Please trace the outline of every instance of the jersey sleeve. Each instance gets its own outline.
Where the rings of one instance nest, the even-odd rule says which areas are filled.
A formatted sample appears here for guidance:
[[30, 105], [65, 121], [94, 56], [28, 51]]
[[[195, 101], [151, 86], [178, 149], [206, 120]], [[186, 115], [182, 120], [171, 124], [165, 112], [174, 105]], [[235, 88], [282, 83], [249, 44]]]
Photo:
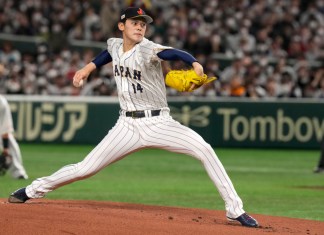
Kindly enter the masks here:
[[123, 44], [122, 43], [122, 39], [120, 38], [109, 38], [107, 41], [107, 50], [112, 57], [114, 53], [113, 54], [113, 50], [119, 47], [119, 45]]
[[191, 66], [193, 62], [197, 62], [197, 59], [195, 58], [190, 54], [189, 53], [182, 50], [174, 49], [169, 49], [161, 51], [157, 54], [160, 59], [172, 61], [181, 60], [187, 64]]

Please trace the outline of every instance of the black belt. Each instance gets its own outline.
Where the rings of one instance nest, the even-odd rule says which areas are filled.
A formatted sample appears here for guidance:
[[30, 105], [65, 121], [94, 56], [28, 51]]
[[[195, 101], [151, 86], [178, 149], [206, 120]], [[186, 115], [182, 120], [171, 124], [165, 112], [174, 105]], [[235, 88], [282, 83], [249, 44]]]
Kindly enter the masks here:
[[[126, 112], [126, 117], [139, 118], [141, 118], [146, 117], [145, 112], [146, 111], [130, 111]], [[151, 114], [151, 116], [159, 116], [161, 111], [162, 110], [149, 110], [149, 111]]]

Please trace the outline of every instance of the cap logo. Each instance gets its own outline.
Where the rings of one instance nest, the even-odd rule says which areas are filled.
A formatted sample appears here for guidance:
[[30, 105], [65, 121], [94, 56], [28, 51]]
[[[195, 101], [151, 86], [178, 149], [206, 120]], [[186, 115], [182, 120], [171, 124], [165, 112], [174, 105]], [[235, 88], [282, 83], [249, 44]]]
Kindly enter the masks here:
[[140, 7], [139, 10], [136, 12], [140, 15], [143, 15], [144, 13], [142, 9]]
[[[121, 12], [120, 18], [120, 22], [123, 22], [127, 19], [131, 19], [139, 17], [142, 17], [145, 21], [147, 23], [152, 23], [153, 21], [153, 20], [150, 16], [146, 15], [145, 11], [142, 8], [138, 7], [128, 7], [122, 14]], [[1, 3], [1, 0], [0, 1]]]

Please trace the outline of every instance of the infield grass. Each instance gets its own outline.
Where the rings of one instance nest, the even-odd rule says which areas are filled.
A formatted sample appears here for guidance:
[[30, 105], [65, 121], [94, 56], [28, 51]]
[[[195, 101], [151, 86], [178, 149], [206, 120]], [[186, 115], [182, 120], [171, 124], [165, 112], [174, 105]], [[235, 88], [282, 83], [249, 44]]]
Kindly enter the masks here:
[[[48, 199], [65, 199], [100, 200], [135, 203], [224, 210], [224, 203], [206, 173], [200, 162], [188, 156], [166, 152], [161, 150], [149, 149], [135, 153], [116, 163], [104, 169], [96, 175], [88, 179], [64, 186], [47, 195]], [[324, 221], [324, 174], [314, 174], [312, 171], [319, 158], [319, 150], [246, 149], [216, 149], [216, 153], [222, 162], [243, 202], [245, 210], [253, 214], [261, 214], [301, 218]], [[81, 161], [94, 146], [86, 145], [68, 145], [20, 144], [24, 160], [24, 164], [28, 172], [30, 179], [26, 180], [15, 180], [6, 175], [0, 178], [0, 198], [6, 198], [13, 191], [30, 183], [36, 178], [49, 175], [65, 165]]]

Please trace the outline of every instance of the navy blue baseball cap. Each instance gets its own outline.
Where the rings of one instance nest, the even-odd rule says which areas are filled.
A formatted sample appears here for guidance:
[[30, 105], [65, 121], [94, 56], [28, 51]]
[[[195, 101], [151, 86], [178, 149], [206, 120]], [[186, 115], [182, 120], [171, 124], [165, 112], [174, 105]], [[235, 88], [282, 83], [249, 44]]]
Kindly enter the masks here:
[[129, 19], [139, 18], [141, 17], [145, 19], [146, 23], [148, 23], [148, 24], [153, 22], [153, 19], [145, 13], [143, 9], [136, 7], [129, 7], [122, 13], [120, 17], [120, 21], [126, 21], [124, 20]]

